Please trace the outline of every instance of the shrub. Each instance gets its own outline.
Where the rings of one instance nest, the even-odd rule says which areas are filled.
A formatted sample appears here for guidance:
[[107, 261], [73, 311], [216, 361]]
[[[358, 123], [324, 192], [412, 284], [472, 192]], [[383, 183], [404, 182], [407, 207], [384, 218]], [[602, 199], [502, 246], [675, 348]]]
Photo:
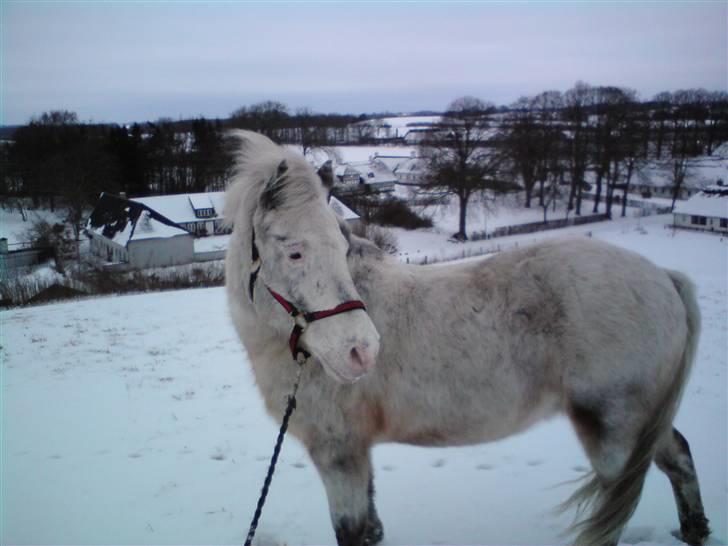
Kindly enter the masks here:
[[385, 226], [390, 226], [401, 227], [409, 230], [432, 227], [432, 221], [428, 218], [423, 218], [409, 208], [406, 202], [395, 199], [391, 199], [381, 203], [381, 204], [372, 216], [372, 222]]

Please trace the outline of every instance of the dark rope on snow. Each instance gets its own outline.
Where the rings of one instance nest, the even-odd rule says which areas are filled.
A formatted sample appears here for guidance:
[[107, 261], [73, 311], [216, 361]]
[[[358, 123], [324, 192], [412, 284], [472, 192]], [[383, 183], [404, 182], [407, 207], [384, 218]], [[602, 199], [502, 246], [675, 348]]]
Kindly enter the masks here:
[[300, 380], [302, 368], [306, 361], [306, 360], [298, 361], [298, 369], [292, 393], [288, 398], [288, 401], [276, 442], [273, 453], [261, 492], [250, 528], [245, 542], [245, 546], [251, 546], [262, 512], [278, 459], [285, 434], [287, 430], [290, 417], [296, 408], [296, 396]]

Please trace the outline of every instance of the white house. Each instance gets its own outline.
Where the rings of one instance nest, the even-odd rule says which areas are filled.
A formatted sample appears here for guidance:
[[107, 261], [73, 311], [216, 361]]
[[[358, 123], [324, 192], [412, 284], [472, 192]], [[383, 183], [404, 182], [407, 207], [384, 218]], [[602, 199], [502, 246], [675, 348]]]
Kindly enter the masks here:
[[393, 172], [383, 163], [372, 160], [366, 161], [353, 162], [337, 166], [334, 170], [335, 185], [334, 190], [343, 194], [352, 193], [365, 193], [388, 192], [394, 191], [397, 179]]
[[405, 185], [416, 185], [422, 182], [426, 173], [426, 164], [424, 159], [417, 157], [414, 151], [407, 155], [388, 155], [376, 153], [373, 157], [371, 161], [382, 164], [392, 171], [398, 183]]
[[691, 197], [687, 200], [676, 204], [673, 214], [673, 227], [728, 233], [728, 186], [720, 185], [715, 185], [707, 188]]
[[194, 239], [190, 233], [159, 213], [140, 203], [103, 192], [87, 223], [85, 231], [91, 241], [91, 251], [108, 267], [115, 267], [121, 269], [139, 269], [184, 264], [194, 261]]

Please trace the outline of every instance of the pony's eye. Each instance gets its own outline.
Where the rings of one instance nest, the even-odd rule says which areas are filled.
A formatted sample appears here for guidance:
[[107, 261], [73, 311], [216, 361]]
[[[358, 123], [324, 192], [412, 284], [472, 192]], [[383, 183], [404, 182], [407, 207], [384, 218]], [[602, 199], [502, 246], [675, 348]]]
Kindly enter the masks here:
[[303, 257], [302, 256], [300, 252], [294, 252], [289, 255], [289, 258], [292, 260], [299, 260]]

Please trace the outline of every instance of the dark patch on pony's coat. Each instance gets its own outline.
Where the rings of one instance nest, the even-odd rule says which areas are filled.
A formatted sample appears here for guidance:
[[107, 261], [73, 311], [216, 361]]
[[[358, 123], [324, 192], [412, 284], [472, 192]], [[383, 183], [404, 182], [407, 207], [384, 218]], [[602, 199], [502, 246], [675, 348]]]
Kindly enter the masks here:
[[372, 470], [370, 469], [370, 475], [367, 493], [368, 493], [368, 519], [366, 529], [365, 544], [372, 545], [379, 543], [383, 539], [384, 533], [383, 526], [376, 510], [375, 501], [375, 490]]
[[278, 166], [276, 174], [266, 185], [260, 198], [260, 205], [265, 210], [273, 210], [279, 207], [283, 204], [284, 200], [283, 192], [285, 188], [286, 175], [288, 170], [288, 166], [285, 158]]
[[685, 438], [677, 429], [673, 428], [672, 432], [674, 445], [682, 458], [671, 456], [669, 448], [658, 452], [655, 458], [655, 463], [669, 478], [672, 486], [675, 500], [677, 505], [680, 522], [680, 532], [682, 540], [691, 545], [702, 545], [711, 532], [708, 520], [705, 515], [701, 504], [693, 505], [689, 499], [689, 494], [686, 490], [692, 486], [696, 488], [697, 479], [692, 456], [689, 444]]
[[366, 537], [367, 522], [366, 518], [360, 518], [356, 519], [345, 516], [341, 516], [335, 523], [335, 535], [339, 546], [362, 546], [368, 543], [365, 539]]
[[331, 192], [333, 188], [334, 184], [334, 176], [332, 164], [332, 160], [328, 160], [318, 169], [317, 173], [327, 193], [327, 200], [330, 199]]
[[601, 412], [595, 408], [572, 401], [569, 409], [569, 413], [574, 424], [582, 437], [590, 442], [595, 442], [602, 438], [605, 432], [605, 428]]

